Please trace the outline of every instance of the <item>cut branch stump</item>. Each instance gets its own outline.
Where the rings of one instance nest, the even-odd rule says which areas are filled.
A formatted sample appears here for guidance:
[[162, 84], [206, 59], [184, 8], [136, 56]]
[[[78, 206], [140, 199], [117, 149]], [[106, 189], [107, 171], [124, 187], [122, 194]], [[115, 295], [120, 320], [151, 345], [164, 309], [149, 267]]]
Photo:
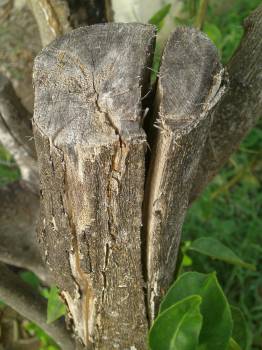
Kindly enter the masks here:
[[77, 334], [86, 347], [94, 345], [96, 349], [145, 349], [147, 324], [144, 292], [145, 284], [142, 273], [141, 254], [142, 201], [144, 192], [146, 136], [141, 127], [141, 98], [147, 89], [150, 71], [146, 69], [151, 62], [154, 45], [155, 31], [152, 26], [133, 24], [107, 24], [77, 29], [46, 48], [36, 60], [34, 72], [35, 98], [34, 130], [41, 175], [41, 214], [39, 235], [46, 262], [50, 266], [65, 299]]
[[[138, 24], [107, 24], [80, 28], [62, 37], [43, 50], [35, 62], [34, 75], [35, 95], [34, 132], [39, 163], [41, 196], [39, 234], [42, 253], [60, 289], [68, 309], [68, 314], [77, 337], [86, 348], [104, 350], [119, 349], [146, 350], [146, 335], [150, 323], [156, 315], [160, 299], [172, 281], [174, 273], [182, 225], [188, 204], [190, 192], [210, 124], [210, 111], [223, 93], [222, 81], [223, 71], [215, 49], [206, 36], [195, 30], [187, 28], [177, 29], [169, 39], [163, 56], [154, 107], [149, 106], [151, 119], [150, 136], [142, 128], [143, 116], [142, 103], [149, 90], [150, 69], [154, 47], [155, 30], [153, 26]], [[146, 154], [150, 164], [147, 172]]]

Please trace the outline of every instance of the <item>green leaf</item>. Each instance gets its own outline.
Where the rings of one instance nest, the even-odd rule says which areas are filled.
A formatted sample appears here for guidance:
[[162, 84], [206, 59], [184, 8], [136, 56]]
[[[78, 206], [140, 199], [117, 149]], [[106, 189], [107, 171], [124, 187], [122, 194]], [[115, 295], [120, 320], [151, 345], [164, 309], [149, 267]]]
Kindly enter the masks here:
[[149, 19], [149, 23], [157, 26], [157, 27], [159, 31], [162, 27], [164, 22], [163, 22], [165, 18], [169, 12], [171, 7], [171, 4], [166, 4]]
[[66, 307], [65, 306], [61, 301], [59, 295], [59, 291], [57, 287], [53, 286], [50, 288], [50, 292], [48, 296], [47, 316], [47, 323], [51, 323], [53, 322], [62, 316], [65, 315], [66, 311]]
[[195, 251], [208, 256], [231, 264], [240, 266], [254, 271], [256, 270], [256, 267], [253, 265], [245, 262], [241, 259], [230, 249], [224, 245], [219, 241], [213, 238], [207, 237], [202, 237], [192, 242], [191, 246], [187, 249]]
[[209, 23], [205, 22], [204, 25], [203, 30], [207, 35], [219, 49], [221, 46], [222, 39], [222, 35], [220, 30], [215, 24], [211, 23]]
[[242, 312], [239, 308], [236, 307], [231, 305], [231, 310], [233, 321], [233, 331], [232, 336], [235, 341], [239, 344], [242, 350], [246, 350], [248, 349], [249, 339], [250, 332], [246, 321]]
[[227, 350], [243, 350], [236, 341], [232, 338], [230, 338], [229, 344]]
[[173, 305], [158, 316], [153, 325], [149, 333], [149, 345], [151, 350], [195, 350], [198, 343], [198, 339], [202, 324], [202, 318], [200, 310], [201, 297], [195, 295], [184, 299]]
[[40, 280], [39, 279], [33, 272], [29, 271], [22, 271], [24, 272], [20, 272], [19, 274], [23, 281], [24, 281], [30, 285], [34, 288], [36, 289], [38, 288], [40, 284]]
[[226, 298], [217, 280], [215, 273], [209, 274], [203, 274], [195, 272], [189, 272], [180, 276], [174, 284], [170, 288], [160, 306], [160, 314], [162, 312], [181, 300], [191, 295], [199, 295], [202, 299], [200, 310], [203, 317], [203, 325], [200, 333], [199, 342], [199, 349], [204, 350], [219, 350], [226, 349], [232, 332], [233, 325], [230, 308]]
[[186, 254], [183, 256], [182, 265], [183, 267], [187, 267], [192, 266], [192, 262], [193, 263], [191, 258]]

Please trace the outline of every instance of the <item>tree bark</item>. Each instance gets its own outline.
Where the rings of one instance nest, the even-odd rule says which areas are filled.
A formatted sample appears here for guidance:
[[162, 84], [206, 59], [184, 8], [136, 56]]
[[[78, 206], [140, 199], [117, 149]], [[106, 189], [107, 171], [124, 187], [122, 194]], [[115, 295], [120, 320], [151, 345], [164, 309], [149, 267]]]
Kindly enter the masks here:
[[[219, 170], [255, 122], [261, 110], [262, 100], [261, 56], [262, 52], [262, 5], [246, 20], [246, 33], [238, 50], [228, 66], [230, 86], [218, 107], [211, 109], [223, 92], [221, 68], [214, 50], [205, 38], [193, 30], [180, 29], [170, 39], [163, 58], [155, 107], [157, 129], [151, 142], [152, 156], [144, 205], [144, 221], [146, 229], [140, 234], [145, 167], [144, 160], [146, 140], [138, 119], [142, 116], [140, 98], [146, 94], [148, 76], [146, 69], [152, 56], [153, 28], [141, 25], [114, 25], [83, 28], [60, 39], [44, 51], [36, 62], [35, 78], [36, 90], [35, 133], [41, 169], [41, 205], [40, 236], [43, 255], [67, 302], [76, 333], [83, 343], [93, 349], [127, 348], [144, 349], [148, 320], [154, 318], [161, 297], [172, 280], [182, 225], [189, 200], [194, 200], [208, 182]], [[37, 197], [31, 192], [25, 200], [25, 182], [10, 185], [0, 191], [1, 204], [0, 217], [4, 224], [0, 229], [0, 236], [4, 238], [0, 253], [0, 260], [10, 262], [13, 258], [17, 266], [28, 266], [30, 256], [37, 269], [42, 269], [36, 246], [28, 250], [28, 255], [23, 257], [26, 247], [14, 245], [14, 251], [8, 255], [14, 241], [23, 235], [30, 245], [35, 243], [33, 229], [38, 209]], [[37, 175], [34, 148], [27, 141], [27, 136], [32, 136], [28, 113], [21, 105], [7, 80], [0, 78], [0, 140], [10, 149], [22, 170], [23, 179], [37, 187]], [[21, 215], [21, 221], [15, 220], [12, 211]], [[13, 203], [10, 196], [13, 190], [15, 198]], [[147, 290], [148, 301], [143, 300]], [[146, 50], [148, 57], [142, 55]]]
[[212, 178], [218, 173], [221, 168], [227, 161], [232, 153], [238, 148], [240, 143], [255, 124], [258, 118], [261, 117], [262, 105], [262, 76], [261, 72], [262, 60], [262, 4], [245, 20], [245, 33], [240, 45], [227, 67], [230, 85], [226, 93], [216, 108], [211, 114], [212, 124], [201, 159], [190, 197], [190, 202], [194, 201]]
[[141, 257], [143, 253], [141, 244], [142, 204], [144, 189], [146, 138], [141, 126], [141, 97], [145, 95], [148, 86], [150, 71], [146, 67], [151, 64], [155, 34], [154, 27], [148, 25], [130, 24], [108, 24], [81, 28], [60, 39], [43, 51], [36, 61], [34, 71], [35, 97], [34, 131], [40, 168], [41, 188], [41, 215], [39, 233], [44, 256], [67, 302], [76, 333], [85, 346], [94, 349], [132, 349], [143, 350], [146, 346], [147, 322]]
[[217, 51], [208, 38], [196, 30], [182, 27], [177, 29], [169, 39], [162, 58], [155, 102], [155, 134], [151, 142], [152, 152], [146, 189], [145, 202], [145, 228], [147, 243], [147, 253], [148, 303], [151, 322], [155, 317], [158, 310], [159, 302], [174, 279], [177, 253], [179, 248], [182, 226], [188, 206], [188, 198], [201, 154], [207, 135], [210, 122], [209, 111], [221, 96], [224, 90], [222, 84], [223, 70], [219, 62]]

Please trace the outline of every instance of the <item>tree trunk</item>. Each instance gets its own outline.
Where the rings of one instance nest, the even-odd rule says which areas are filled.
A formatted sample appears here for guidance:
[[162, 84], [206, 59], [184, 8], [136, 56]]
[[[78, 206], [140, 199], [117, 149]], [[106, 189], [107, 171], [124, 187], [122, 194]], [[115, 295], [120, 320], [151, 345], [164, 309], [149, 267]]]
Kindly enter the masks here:
[[[68, 314], [81, 348], [100, 349], [145, 349], [148, 326], [156, 314], [160, 298], [171, 283], [174, 272], [182, 225], [189, 200], [193, 200], [232, 152], [254, 122], [261, 106], [261, 77], [259, 64], [262, 48], [260, 39], [262, 6], [248, 20], [244, 40], [229, 66], [231, 86], [217, 108], [211, 110], [224, 92], [222, 70], [213, 47], [205, 36], [191, 29], [179, 29], [170, 38], [163, 57], [153, 111], [149, 113], [150, 126], [147, 137], [141, 127], [144, 114], [141, 101], [145, 104], [155, 35], [153, 27], [135, 24], [122, 24], [100, 25], [77, 30], [59, 39], [43, 51], [36, 61], [34, 77], [36, 92], [34, 129], [41, 174], [41, 214], [39, 232], [42, 254], [68, 305]], [[29, 258], [40, 271], [42, 266], [37, 247], [33, 247], [35, 218], [38, 210], [38, 196], [27, 190], [30, 182], [37, 191], [37, 175], [34, 148], [27, 144], [26, 139], [31, 133], [28, 114], [15, 96], [7, 80], [1, 79], [0, 84], [0, 126], [2, 139], [16, 158], [22, 171], [24, 181], [7, 186], [0, 191], [1, 204], [0, 215], [6, 219], [0, 230], [0, 237], [4, 239], [0, 251], [0, 260], [8, 263], [12, 257], [17, 266], [27, 266]], [[25, 258], [26, 245], [17, 246], [11, 251], [14, 239], [20, 240], [21, 233], [26, 243], [32, 246]], [[24, 221], [11, 223], [13, 218], [21, 213]], [[49, 0], [42, 3], [65, 3], [61, 0]], [[15, 294], [15, 284], [11, 283], [8, 288]], [[15, 204], [10, 198], [13, 190], [15, 195]], [[147, 139], [152, 152], [146, 151]], [[146, 190], [144, 195], [145, 175], [147, 175]], [[56, 31], [54, 37], [61, 35], [62, 31]], [[3, 288], [4, 297], [10, 297]]]
[[147, 321], [143, 274], [141, 260], [142, 253], [141, 236], [143, 194], [144, 190], [146, 138], [141, 126], [141, 97], [147, 92], [150, 70], [145, 69], [151, 62], [155, 36], [154, 27], [138, 24], [113, 24], [87, 27], [76, 30], [47, 48], [36, 60], [34, 72], [35, 98], [34, 131], [40, 168], [41, 188], [41, 216], [39, 233], [44, 256], [65, 298], [77, 334], [85, 346], [95, 349], [131, 349], [143, 350], [146, 346]]
[[173, 278], [182, 225], [188, 204], [188, 198], [210, 124], [209, 111], [221, 96], [223, 90], [221, 86], [223, 71], [219, 63], [216, 50], [207, 38], [194, 29], [178, 29], [171, 37], [166, 47], [160, 72], [155, 109], [155, 122], [159, 130], [154, 136], [152, 144], [152, 158], [148, 178], [144, 218], [145, 230], [142, 231], [142, 203], [144, 195], [146, 138], [141, 126], [141, 99], [147, 93], [154, 38], [154, 27], [136, 24], [95, 26], [74, 31], [50, 46], [37, 58], [34, 71], [35, 97], [34, 131], [40, 168], [41, 188], [41, 214], [39, 234], [44, 255], [68, 305], [76, 333], [86, 347], [97, 349], [145, 349], [149, 317], [151, 321], [155, 317], [161, 296], [171, 283]]

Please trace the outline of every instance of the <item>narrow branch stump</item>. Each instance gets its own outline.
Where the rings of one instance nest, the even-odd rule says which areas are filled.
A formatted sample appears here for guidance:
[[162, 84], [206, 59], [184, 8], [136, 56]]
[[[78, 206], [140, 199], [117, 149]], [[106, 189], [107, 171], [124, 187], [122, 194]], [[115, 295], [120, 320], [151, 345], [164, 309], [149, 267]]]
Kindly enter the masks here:
[[145, 229], [147, 240], [148, 307], [151, 322], [156, 316], [160, 300], [174, 279], [177, 253], [179, 248], [182, 226], [188, 206], [189, 195], [203, 147], [208, 134], [210, 122], [209, 111], [220, 98], [223, 92], [222, 83], [223, 70], [219, 62], [217, 51], [213, 45], [205, 35], [196, 30], [189, 28], [178, 28], [171, 36], [168, 41], [162, 59], [155, 103], [155, 131], [151, 141], [152, 154], [150, 163], [145, 200]]
[[142, 204], [144, 192], [146, 137], [141, 127], [141, 97], [146, 93], [150, 72], [146, 67], [151, 64], [155, 33], [154, 27], [140, 24], [109, 24], [80, 28], [61, 38], [45, 49], [36, 60], [34, 71], [35, 98], [34, 131], [40, 168], [41, 190], [41, 215], [39, 233], [43, 254], [54, 276], [66, 302], [75, 332], [87, 348], [103, 350], [120, 349], [144, 350], [146, 346], [146, 335], [148, 326], [141, 259], [142, 254], [141, 237], [142, 215]]

